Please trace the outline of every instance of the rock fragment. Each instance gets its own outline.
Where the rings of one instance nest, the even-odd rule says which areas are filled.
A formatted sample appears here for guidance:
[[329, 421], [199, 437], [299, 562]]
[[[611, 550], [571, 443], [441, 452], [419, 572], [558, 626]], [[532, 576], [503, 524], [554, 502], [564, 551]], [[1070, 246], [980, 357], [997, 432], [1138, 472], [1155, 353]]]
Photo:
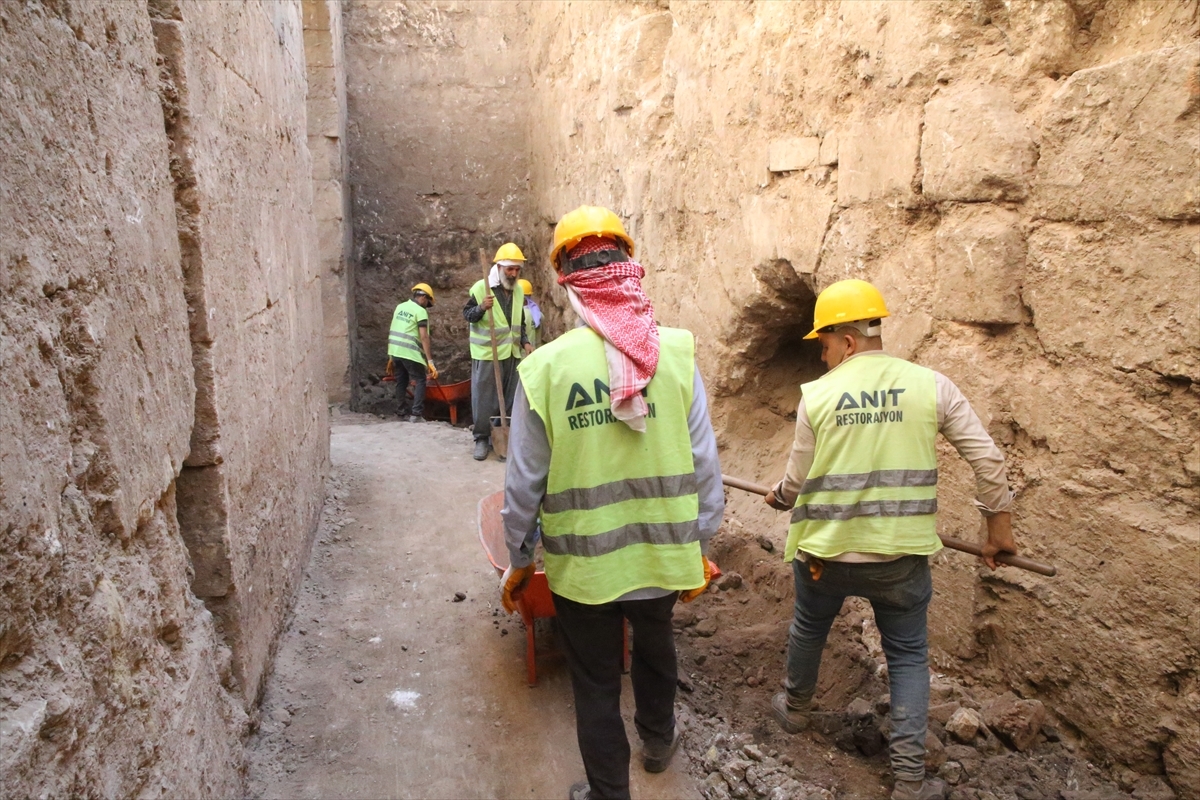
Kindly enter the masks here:
[[1007, 692], [990, 701], [983, 707], [983, 722], [1004, 741], [1019, 751], [1024, 751], [1033, 746], [1047, 718], [1043, 704], [1036, 700], [1021, 700], [1011, 692]]
[[958, 708], [945, 724], [946, 732], [956, 740], [967, 745], [973, 741], [983, 721], [977, 711], [966, 708]]

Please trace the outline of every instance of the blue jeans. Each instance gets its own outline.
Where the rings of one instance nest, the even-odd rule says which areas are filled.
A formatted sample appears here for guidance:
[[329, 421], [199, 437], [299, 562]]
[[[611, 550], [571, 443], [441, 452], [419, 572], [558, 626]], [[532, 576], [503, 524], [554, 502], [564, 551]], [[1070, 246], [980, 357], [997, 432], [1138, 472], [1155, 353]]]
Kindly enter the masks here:
[[829, 631], [847, 596], [863, 597], [871, 603], [887, 661], [890, 687], [892, 730], [889, 745], [893, 773], [898, 780], [923, 780], [929, 692], [927, 629], [927, 609], [932, 596], [932, 582], [927, 556], [909, 555], [890, 562], [855, 564], [825, 561], [820, 581], [813, 581], [807, 563], [797, 559], [793, 563], [796, 599], [795, 616], [789, 631], [786, 686], [790, 695], [801, 701], [811, 698], [816, 688], [822, 651]]

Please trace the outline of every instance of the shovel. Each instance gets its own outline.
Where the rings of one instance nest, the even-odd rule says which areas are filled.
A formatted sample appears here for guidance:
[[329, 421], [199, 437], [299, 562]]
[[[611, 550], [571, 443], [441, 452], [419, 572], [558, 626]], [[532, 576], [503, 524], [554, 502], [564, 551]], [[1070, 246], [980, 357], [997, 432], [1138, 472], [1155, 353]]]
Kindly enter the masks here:
[[[498, 402], [500, 425], [491, 427], [491, 446], [499, 458], [506, 458], [507, 454], [508, 428], [508, 419], [506, 414], [501, 369], [498, 359], [498, 354], [493, 310], [488, 310], [488, 315], [492, 354], [492, 359]], [[480, 250], [480, 261], [483, 268], [484, 279], [485, 297], [493, 296], [489, 285], [489, 278], [490, 266], [487, 262], [484, 252]]]
[[[994, 557], [997, 563], [1015, 567], [1050, 577], [1056, 576], [1056, 567], [1009, 553], [999, 553]], [[725, 485], [762, 496], [766, 496], [771, 491], [768, 487], [760, 485], [735, 477], [722, 475], [722, 480]], [[980, 545], [949, 537], [939, 535], [940, 540], [945, 547], [967, 553], [978, 557], [982, 555], [982, 549]]]

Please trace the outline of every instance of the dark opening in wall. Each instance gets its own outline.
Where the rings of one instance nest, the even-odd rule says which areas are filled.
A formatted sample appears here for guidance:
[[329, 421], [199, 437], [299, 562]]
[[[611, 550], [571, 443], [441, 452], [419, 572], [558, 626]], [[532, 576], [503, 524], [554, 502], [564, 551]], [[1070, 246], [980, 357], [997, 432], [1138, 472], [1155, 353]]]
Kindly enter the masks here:
[[758, 407], [763, 407], [780, 416], [794, 421], [800, 384], [818, 378], [825, 370], [820, 358], [820, 347], [816, 341], [802, 338], [811, 330], [816, 296], [811, 276], [799, 276], [786, 259], [760, 263], [753, 272], [762, 287], [735, 321], [728, 344], [743, 358], [743, 364], [734, 368], [734, 382], [728, 387]]

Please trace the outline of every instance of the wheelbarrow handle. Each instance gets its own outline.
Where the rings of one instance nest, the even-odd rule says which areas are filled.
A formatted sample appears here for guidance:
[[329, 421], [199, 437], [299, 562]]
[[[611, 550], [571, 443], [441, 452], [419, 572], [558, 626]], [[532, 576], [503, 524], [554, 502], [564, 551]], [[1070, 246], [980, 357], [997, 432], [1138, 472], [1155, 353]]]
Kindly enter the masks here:
[[[1056, 567], [1013, 554], [1001, 552], [995, 555], [995, 562], [1022, 569], [1053, 578], [1057, 572]], [[722, 480], [725, 485], [765, 497], [772, 489], [765, 486], [731, 476], [722, 475]], [[944, 547], [967, 553], [978, 557], [982, 557], [982, 546], [955, 538], [938, 535]]]

